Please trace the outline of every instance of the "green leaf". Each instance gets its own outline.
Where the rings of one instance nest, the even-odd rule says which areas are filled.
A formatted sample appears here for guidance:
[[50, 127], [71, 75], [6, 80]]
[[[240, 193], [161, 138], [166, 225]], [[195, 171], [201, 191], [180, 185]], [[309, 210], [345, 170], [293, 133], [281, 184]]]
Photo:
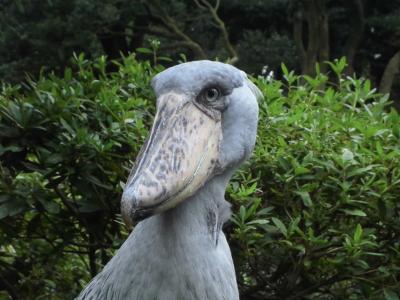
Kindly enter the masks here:
[[69, 124], [62, 118], [60, 118], [60, 122], [65, 129], [72, 135], [75, 135], [75, 132]]
[[99, 204], [91, 202], [85, 202], [87, 201], [79, 203], [79, 209], [78, 209], [80, 212], [87, 213], [98, 211], [102, 209], [102, 208]]
[[1, 144], [0, 147], [0, 156], [6, 152], [20, 152], [23, 148], [19, 146], [15, 145], [10, 145], [12, 146], [3, 147]]
[[384, 291], [384, 295], [386, 299], [387, 300], [399, 300], [399, 298], [397, 294], [397, 293], [390, 289], [385, 288]]
[[57, 153], [54, 153], [52, 154], [48, 157], [46, 158], [45, 162], [48, 164], [57, 164], [63, 161], [63, 159], [62, 155]]
[[271, 218], [271, 219], [274, 224], [285, 237], [287, 237], [287, 230], [286, 226], [282, 223], [282, 221], [274, 217]]
[[352, 210], [348, 209], [342, 209], [343, 212], [348, 215], [364, 217], [368, 215], [367, 214], [361, 210], [357, 209]]
[[56, 214], [59, 213], [60, 209], [60, 207], [57, 203], [47, 200], [41, 199], [40, 201], [43, 206], [46, 210], [48, 212], [52, 214]]
[[297, 166], [295, 169], [295, 173], [296, 175], [300, 175], [310, 173], [310, 170], [308, 168], [301, 166]]
[[354, 241], [359, 242], [361, 238], [363, 232], [362, 228], [360, 224], [357, 224], [356, 229], [354, 233], [354, 238], [353, 236]]
[[302, 200], [304, 205], [307, 207], [311, 207], [313, 204], [311, 198], [309, 194], [309, 192], [305, 191], [296, 191], [295, 193], [300, 196]]
[[253, 220], [247, 223], [248, 224], [252, 224], [261, 225], [268, 224], [268, 220], [260, 219], [255, 219], [257, 220]]
[[274, 208], [273, 206], [269, 206], [269, 207], [264, 208], [258, 211], [257, 211], [256, 215], [261, 215], [259, 216], [265, 215], [270, 213]]
[[246, 219], [246, 209], [242, 204], [240, 207], [239, 214], [241, 218], [242, 221], [245, 221]]
[[87, 180], [96, 185], [103, 188], [108, 190], [112, 190], [114, 188], [111, 185], [101, 182], [99, 179], [92, 175], [88, 174], [87, 173], [86, 178]]
[[349, 172], [347, 175], [348, 178], [358, 175], [364, 174], [371, 170], [377, 166], [379, 165], [374, 164], [376, 165], [370, 165], [366, 167], [358, 168], [357, 168]]
[[136, 51], [140, 53], [149, 54], [153, 54], [153, 51], [152, 50], [147, 48], [139, 47], [140, 48], [136, 48]]
[[8, 209], [6, 205], [0, 205], [0, 220], [8, 216], [9, 212], [8, 213]]
[[291, 169], [291, 165], [289, 161], [285, 158], [281, 156], [279, 158], [278, 156], [278, 161], [281, 167], [286, 171], [290, 170]]
[[289, 75], [289, 72], [285, 64], [282, 62], [281, 64], [281, 68], [283, 72], [284, 75], [287, 76]]
[[13, 199], [12, 201], [8, 201], [0, 205], [0, 219], [5, 217], [8, 216], [14, 216], [21, 213], [21, 212], [25, 211], [27, 207], [26, 206], [23, 202], [19, 200]]
[[169, 62], [173, 62], [173, 60], [171, 58], [163, 56], [159, 56], [158, 58], [157, 56], [157, 60], [162, 61]]

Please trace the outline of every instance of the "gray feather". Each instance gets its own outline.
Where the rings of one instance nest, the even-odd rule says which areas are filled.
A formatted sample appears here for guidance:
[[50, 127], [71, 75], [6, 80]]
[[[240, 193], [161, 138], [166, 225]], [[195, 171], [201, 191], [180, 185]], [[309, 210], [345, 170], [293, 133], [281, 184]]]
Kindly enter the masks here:
[[198, 61], [175, 66], [160, 73], [153, 79], [152, 84], [157, 96], [169, 91], [178, 91], [191, 97], [210, 84], [217, 84], [224, 89], [229, 100], [229, 105], [222, 115], [222, 127], [223, 137], [219, 162], [219, 169], [211, 179], [191, 197], [177, 206], [165, 212], [151, 217], [139, 223], [116, 254], [98, 275], [90, 282], [77, 299], [85, 299], [178, 300], [182, 299], [221, 300], [238, 300], [239, 295], [231, 253], [221, 226], [230, 216], [230, 204], [225, 201], [224, 195], [228, 182], [234, 171], [252, 152], [256, 137], [258, 114], [257, 100], [261, 93], [247, 78], [243, 72], [230, 65], [207, 61]]

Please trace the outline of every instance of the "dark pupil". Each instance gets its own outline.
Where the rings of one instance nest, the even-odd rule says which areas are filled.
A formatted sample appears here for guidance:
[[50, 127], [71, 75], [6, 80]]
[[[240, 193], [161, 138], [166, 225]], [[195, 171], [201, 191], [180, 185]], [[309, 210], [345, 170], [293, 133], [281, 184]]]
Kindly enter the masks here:
[[214, 89], [210, 89], [209, 91], [208, 89], [207, 96], [208, 98], [212, 98], [212, 99], [216, 97], [217, 95], [217, 91]]

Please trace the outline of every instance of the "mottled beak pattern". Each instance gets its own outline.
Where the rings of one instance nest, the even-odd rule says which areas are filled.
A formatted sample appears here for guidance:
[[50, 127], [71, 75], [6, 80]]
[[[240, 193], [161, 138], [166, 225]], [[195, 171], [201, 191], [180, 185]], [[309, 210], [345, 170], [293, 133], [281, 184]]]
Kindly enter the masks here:
[[138, 221], [154, 214], [159, 213], [175, 206], [195, 193], [212, 176], [214, 169], [217, 164], [222, 136], [221, 119], [221, 112], [206, 113], [198, 103], [184, 95], [173, 93], [167, 93], [158, 98], [157, 113], [149, 136], [142, 148], [125, 186], [122, 198], [121, 209], [124, 221], [129, 225], [134, 221]]

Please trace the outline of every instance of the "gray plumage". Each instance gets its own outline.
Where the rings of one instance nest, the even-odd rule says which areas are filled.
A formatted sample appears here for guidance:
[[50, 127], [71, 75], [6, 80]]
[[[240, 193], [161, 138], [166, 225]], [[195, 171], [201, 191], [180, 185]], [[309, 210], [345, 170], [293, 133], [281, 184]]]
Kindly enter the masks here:
[[230, 205], [224, 198], [225, 189], [234, 170], [250, 155], [255, 143], [258, 114], [257, 98], [261, 95], [258, 89], [249, 81], [244, 73], [232, 66], [221, 63], [206, 61], [196, 61], [175, 66], [157, 75], [152, 82], [157, 97], [167, 92], [182, 93], [193, 99], [203, 89], [208, 86], [217, 86], [222, 89], [228, 103], [227, 107], [222, 113], [222, 138], [219, 154], [218, 165], [213, 174], [193, 195], [175, 207], [154, 215], [138, 223], [128, 238], [117, 253], [97, 276], [90, 282], [77, 299], [109, 299], [156, 300], [199, 299], [234, 300], [239, 298], [234, 267], [229, 247], [221, 226], [230, 216]]

